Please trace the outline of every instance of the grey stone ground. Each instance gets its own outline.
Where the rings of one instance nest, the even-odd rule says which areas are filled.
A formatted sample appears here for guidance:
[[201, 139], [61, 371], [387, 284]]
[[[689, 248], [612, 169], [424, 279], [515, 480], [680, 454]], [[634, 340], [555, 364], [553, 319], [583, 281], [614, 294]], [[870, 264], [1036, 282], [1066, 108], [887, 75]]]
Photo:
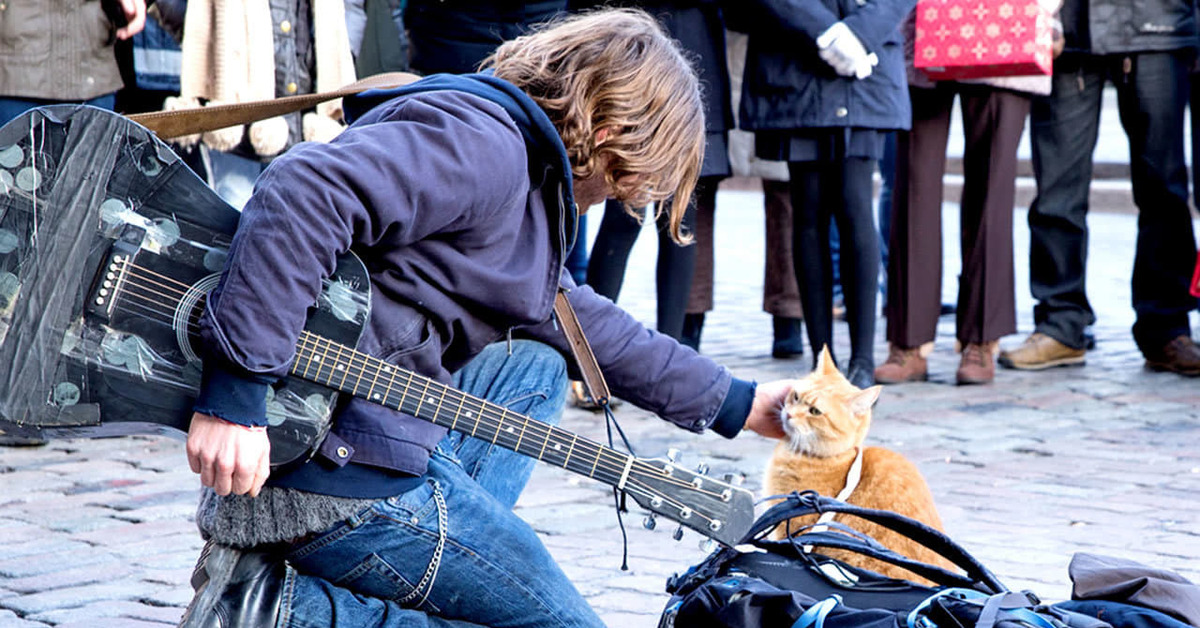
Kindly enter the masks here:
[[[1014, 588], [1029, 587], [1051, 600], [1069, 597], [1068, 561], [1076, 550], [1123, 556], [1171, 569], [1200, 582], [1200, 380], [1146, 372], [1127, 331], [1132, 320], [1128, 284], [1136, 217], [1128, 213], [1093, 213], [1089, 291], [1098, 312], [1098, 346], [1084, 367], [1036, 373], [1000, 372], [994, 385], [954, 387], [953, 320], [942, 319], [928, 383], [887, 387], [876, 409], [870, 442], [904, 452], [926, 473], [949, 532]], [[150, 436], [57, 442], [37, 449], [0, 448], [0, 627], [161, 627], [175, 623], [191, 595], [187, 580], [201, 545], [191, 519], [199, 481], [187, 469], [180, 441]], [[640, 511], [626, 515], [630, 571], [620, 572], [621, 538], [606, 487], [555, 468], [540, 465], [517, 511], [535, 527], [577, 585], [612, 627], [653, 626], [665, 600], [664, 579], [703, 558], [695, 533], [676, 543], [665, 519], [653, 533], [642, 528]], [[810, 360], [779, 361], [769, 358], [770, 320], [760, 309], [763, 243], [760, 193], [724, 190], [719, 197], [717, 309], [711, 313], [701, 349], [741, 376], [761, 381], [806, 373]], [[756, 490], [772, 444], [751, 435], [732, 441], [680, 431], [626, 404], [617, 413], [639, 456], [656, 457], [672, 446], [685, 450], [685, 463], [709, 462], [715, 474], [738, 470]], [[621, 303], [649, 322], [653, 316], [653, 239], [645, 236], [635, 249]], [[1020, 333], [1031, 330], [1024, 210], [1018, 210], [1016, 233]], [[947, 204], [945, 294], [952, 295], [958, 266], [955, 206]], [[570, 408], [563, 426], [599, 441], [605, 426], [595, 415]], [[884, 320], [880, 319], [876, 358], [884, 359]], [[845, 327], [838, 327], [835, 345], [846, 352]]]

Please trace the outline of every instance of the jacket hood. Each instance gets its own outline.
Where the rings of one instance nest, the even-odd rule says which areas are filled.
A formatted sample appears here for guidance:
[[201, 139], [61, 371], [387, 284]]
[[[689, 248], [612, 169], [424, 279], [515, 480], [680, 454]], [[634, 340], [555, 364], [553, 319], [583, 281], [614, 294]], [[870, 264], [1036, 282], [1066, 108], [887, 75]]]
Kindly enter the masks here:
[[[496, 77], [489, 71], [475, 74], [435, 74], [399, 88], [369, 90], [344, 99], [343, 108], [347, 124], [352, 124], [378, 105], [403, 95], [440, 90], [453, 90], [465, 92], [491, 101], [506, 111], [520, 130], [528, 148], [530, 181], [536, 185], [546, 179], [548, 167], [563, 184], [559, 217], [549, 216], [560, 232], [560, 241], [555, 243], [560, 249], [560, 259], [565, 260], [567, 253], [575, 243], [578, 217], [573, 196], [573, 173], [565, 146], [558, 131], [548, 116], [533, 99], [514, 85]], [[559, 203], [547, 204], [551, 208]]]

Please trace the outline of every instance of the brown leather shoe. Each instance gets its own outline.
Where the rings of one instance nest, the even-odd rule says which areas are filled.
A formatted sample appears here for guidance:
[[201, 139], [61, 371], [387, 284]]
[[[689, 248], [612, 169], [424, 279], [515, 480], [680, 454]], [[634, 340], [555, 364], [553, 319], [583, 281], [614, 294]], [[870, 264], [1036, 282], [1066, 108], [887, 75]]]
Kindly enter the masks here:
[[998, 350], [998, 341], [990, 341], [983, 343], [968, 343], [963, 348], [959, 367], [956, 372], [956, 380], [959, 385], [986, 384], [994, 381], [995, 371], [995, 357]]
[[1059, 366], [1084, 365], [1086, 351], [1083, 349], [1074, 349], [1045, 334], [1034, 332], [1022, 344], [1013, 349], [1001, 351], [998, 360], [999, 364], [1007, 368], [1026, 370], [1039, 370]]
[[906, 348], [893, 344], [889, 344], [889, 355], [886, 361], [874, 370], [874, 378], [876, 383], [883, 384], [893, 384], [916, 381], [925, 381], [928, 377], [927, 368], [927, 360], [922, 356], [920, 347]]
[[1152, 370], [1173, 372], [1187, 376], [1200, 376], [1200, 348], [1188, 335], [1180, 335], [1165, 346], [1159, 352], [1144, 354], [1146, 359], [1146, 366]]

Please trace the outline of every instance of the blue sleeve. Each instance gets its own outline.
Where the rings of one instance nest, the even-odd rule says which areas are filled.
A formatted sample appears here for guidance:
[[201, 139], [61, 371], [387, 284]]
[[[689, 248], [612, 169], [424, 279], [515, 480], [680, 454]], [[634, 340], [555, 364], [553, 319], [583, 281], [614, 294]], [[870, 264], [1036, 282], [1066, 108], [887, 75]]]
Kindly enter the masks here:
[[[697, 432], [712, 428], [719, 418], [726, 433], [736, 422], [738, 431], [748, 414], [748, 404], [740, 417], [735, 416], [742, 402], [728, 397], [735, 390], [734, 379], [728, 370], [669, 337], [649, 329], [615, 304], [586, 285], [576, 287], [564, 270], [561, 284], [569, 289], [568, 296], [606, 380], [614, 394], [683, 428]], [[522, 331], [556, 348], [566, 356], [571, 355], [563, 332], [552, 320]]]
[[842, 20], [846, 25], [860, 40], [868, 52], [879, 51], [885, 42], [894, 35], [898, 35], [898, 30], [903, 21], [915, 6], [917, 0], [869, 0], [855, 12]]

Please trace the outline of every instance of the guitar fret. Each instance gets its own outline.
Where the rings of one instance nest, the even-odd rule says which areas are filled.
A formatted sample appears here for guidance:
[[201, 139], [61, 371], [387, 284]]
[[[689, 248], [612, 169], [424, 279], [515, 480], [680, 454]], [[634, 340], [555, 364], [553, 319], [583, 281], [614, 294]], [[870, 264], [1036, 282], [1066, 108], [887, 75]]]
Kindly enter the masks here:
[[536, 459], [543, 460], [546, 448], [549, 443], [550, 439], [553, 434], [553, 428], [551, 427], [547, 429], [546, 435], [540, 450]]
[[372, 401], [382, 404], [381, 398], [379, 394], [374, 392], [375, 387], [378, 381], [380, 371], [377, 366], [374, 371], [374, 376], [367, 391], [368, 398]]
[[[438, 398], [438, 402], [436, 407], [433, 412], [433, 422], [437, 425], [437, 420], [442, 407], [442, 405], [445, 399], [445, 389], [443, 392]], [[445, 388], [443, 384], [443, 390]]]
[[456, 426], [458, 420], [462, 413], [462, 409], [465, 403], [466, 399], [466, 395], [459, 393], [459, 399], [460, 399], [458, 408], [455, 413], [454, 417], [452, 421], [449, 429], [454, 430]]
[[571, 456], [573, 452], [578, 436], [572, 433], [572, 441], [569, 447], [566, 455], [563, 462], [563, 467], [568, 469], [568, 464]]
[[526, 429], [528, 425], [528, 421], [526, 420], [521, 422], [521, 429], [514, 447], [514, 450], [520, 452], [520, 446]]
[[503, 428], [504, 418], [507, 412], [503, 407], [492, 439], [492, 443], [495, 444]]
[[383, 400], [381, 401], [381, 405], [387, 406], [387, 400], [394, 387], [395, 381], [395, 375], [396, 371], [395, 367], [385, 362], [382, 370], [389, 375], [389, 382], [385, 389]]

